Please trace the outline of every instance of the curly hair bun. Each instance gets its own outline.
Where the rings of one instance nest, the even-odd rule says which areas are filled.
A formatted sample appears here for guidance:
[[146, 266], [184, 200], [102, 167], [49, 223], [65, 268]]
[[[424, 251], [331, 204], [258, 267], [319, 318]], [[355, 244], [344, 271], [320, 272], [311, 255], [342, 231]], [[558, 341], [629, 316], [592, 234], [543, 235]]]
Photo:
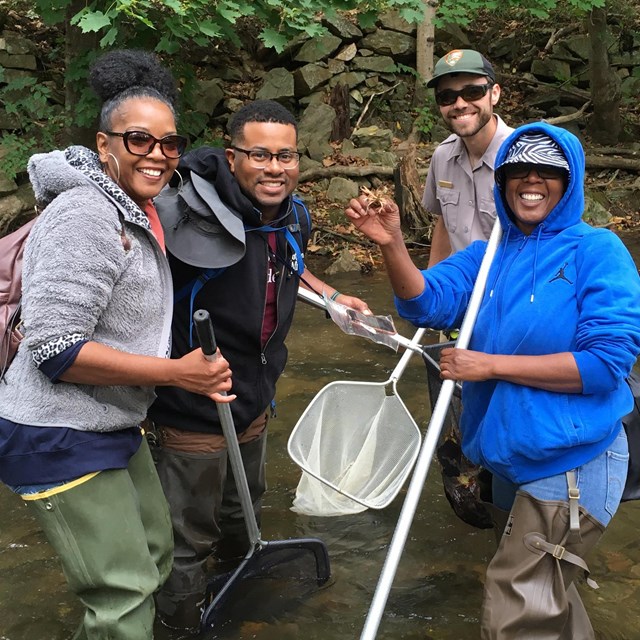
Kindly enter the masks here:
[[166, 98], [174, 106], [178, 97], [176, 83], [170, 71], [163, 66], [155, 55], [144, 51], [136, 50], [116, 50], [106, 53], [99, 57], [91, 67], [89, 75], [89, 84], [104, 103], [126, 90], [135, 87], [148, 87], [154, 89]]

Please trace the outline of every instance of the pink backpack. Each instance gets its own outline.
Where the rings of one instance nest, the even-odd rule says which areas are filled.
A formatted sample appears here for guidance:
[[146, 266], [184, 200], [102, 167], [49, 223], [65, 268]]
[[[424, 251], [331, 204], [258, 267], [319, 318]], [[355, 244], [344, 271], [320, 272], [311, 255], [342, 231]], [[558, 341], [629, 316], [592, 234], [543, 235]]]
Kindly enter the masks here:
[[36, 219], [36, 217], [8, 235], [0, 238], [0, 380], [1, 382], [17, 351], [19, 344], [23, 337], [20, 330], [21, 320], [22, 268], [23, 256], [26, 240]]

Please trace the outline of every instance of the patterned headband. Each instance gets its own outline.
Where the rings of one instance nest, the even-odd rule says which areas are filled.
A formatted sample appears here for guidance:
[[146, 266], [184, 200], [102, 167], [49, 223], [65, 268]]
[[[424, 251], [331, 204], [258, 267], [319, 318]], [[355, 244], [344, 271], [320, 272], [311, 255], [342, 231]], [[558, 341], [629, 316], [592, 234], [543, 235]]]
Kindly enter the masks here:
[[522, 163], [554, 167], [565, 170], [570, 174], [569, 164], [559, 145], [546, 134], [538, 133], [540, 134], [524, 134], [515, 141], [509, 150], [505, 159], [501, 165], [500, 168], [507, 164]]

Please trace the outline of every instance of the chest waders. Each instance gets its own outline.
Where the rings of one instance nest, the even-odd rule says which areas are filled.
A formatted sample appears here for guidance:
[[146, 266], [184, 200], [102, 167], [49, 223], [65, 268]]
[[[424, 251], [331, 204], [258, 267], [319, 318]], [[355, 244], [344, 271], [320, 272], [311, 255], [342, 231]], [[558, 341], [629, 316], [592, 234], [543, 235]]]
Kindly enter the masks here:
[[[211, 590], [219, 586], [217, 576], [228, 577], [224, 572], [236, 567], [247, 551], [249, 544], [238, 487], [229, 460], [226, 442], [223, 446], [181, 446], [190, 443], [189, 431], [182, 431], [181, 443], [173, 443], [165, 438], [166, 428], [157, 420], [159, 446], [153, 450], [156, 466], [169, 503], [174, 533], [174, 562], [170, 576], [156, 596], [158, 616], [164, 626], [194, 634], [198, 633], [205, 605], [216, 595]], [[260, 525], [262, 497], [266, 490], [267, 413], [267, 408], [240, 434], [238, 441], [255, 522]], [[283, 237], [292, 259], [278, 257], [291, 273], [300, 277], [304, 270], [304, 246], [312, 225], [309, 214], [303, 202], [293, 196], [291, 213], [296, 221], [284, 226], [244, 227], [247, 233], [255, 231], [266, 233], [275, 232]], [[192, 320], [197, 296], [208, 281], [220, 277], [227, 267], [204, 269], [199, 276], [182, 286], [174, 295], [174, 304], [189, 304], [189, 333], [190, 347], [194, 347], [195, 328]], [[201, 439], [201, 435], [196, 433], [194, 438]]]
[[[496, 552], [488, 567], [486, 575], [481, 628], [481, 640], [595, 640], [595, 635], [586, 611], [573, 581], [581, 571], [589, 574], [584, 558], [602, 536], [605, 527], [578, 505], [580, 496], [574, 470], [566, 473], [569, 501], [540, 500], [523, 491], [517, 492]], [[588, 585], [598, 588], [593, 580], [587, 579]]]

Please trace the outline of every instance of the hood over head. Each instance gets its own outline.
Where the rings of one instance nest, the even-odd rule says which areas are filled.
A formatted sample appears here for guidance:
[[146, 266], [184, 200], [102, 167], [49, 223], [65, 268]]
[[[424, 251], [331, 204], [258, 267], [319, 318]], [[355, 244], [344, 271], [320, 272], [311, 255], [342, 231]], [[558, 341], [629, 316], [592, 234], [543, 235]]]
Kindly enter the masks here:
[[523, 163], [560, 168], [568, 173], [565, 191], [560, 201], [540, 224], [543, 232], [556, 233], [580, 222], [584, 209], [584, 186], [585, 158], [582, 146], [578, 138], [567, 130], [542, 122], [536, 122], [519, 127], [503, 142], [497, 154], [495, 163], [496, 181], [494, 196], [497, 211], [503, 230], [514, 225], [513, 214], [508, 205], [505, 197], [504, 166], [513, 163]]
[[241, 214], [245, 222], [253, 227], [261, 224], [260, 213], [243, 193], [235, 177], [231, 171], [223, 148], [201, 147], [189, 152], [181, 158], [178, 169], [183, 175], [185, 180], [189, 178], [189, 172], [194, 173], [203, 178], [214, 186], [222, 201], [232, 209]]

